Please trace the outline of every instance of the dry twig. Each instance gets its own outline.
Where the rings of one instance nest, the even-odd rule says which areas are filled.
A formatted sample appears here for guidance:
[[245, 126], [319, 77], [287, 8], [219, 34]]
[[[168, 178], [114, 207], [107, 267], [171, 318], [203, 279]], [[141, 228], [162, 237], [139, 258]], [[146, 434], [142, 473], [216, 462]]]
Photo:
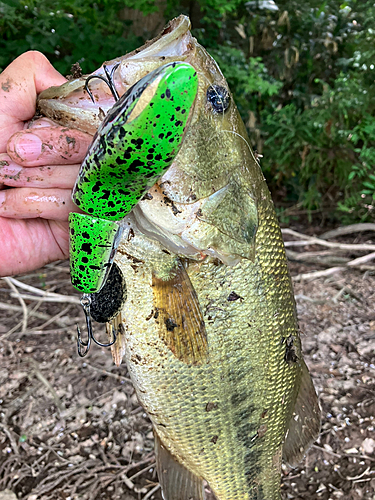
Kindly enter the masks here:
[[[4, 277], [3, 279], [13, 291], [15, 295], [15, 296], [19, 301], [21, 305], [23, 313], [22, 328], [21, 332], [27, 331], [26, 330], [27, 326], [28, 314], [28, 310], [26, 304], [23, 299], [18, 290], [13, 282], [12, 278]], [[6, 337], [8, 336], [12, 333], [17, 329], [19, 325], [15, 325], [17, 326], [13, 328], [8, 332], [7, 331]]]
[[319, 237], [324, 240], [334, 238], [338, 236], [341, 236], [358, 232], [369, 231], [375, 231], [375, 223], [361, 223], [357, 224], [343, 226], [338, 228], [324, 233]]
[[[24, 294], [20, 294], [19, 297], [28, 300], [47, 302], [65, 303], [80, 304], [80, 300], [79, 298], [74, 296], [62, 295], [51, 293], [50, 294], [50, 295], [39, 296], [35, 296]], [[10, 294], [11, 298], [17, 296], [13, 293]], [[50, 292], [45, 292], [46, 294]]]
[[306, 235], [287, 228], [281, 230], [283, 235], [288, 235], [293, 236], [297, 238], [301, 238], [303, 241], [287, 241], [284, 243], [286, 247], [293, 246], [299, 246], [312, 245], [314, 244], [324, 246], [330, 248], [335, 248], [344, 250], [359, 251], [375, 251], [375, 245], [367, 244], [348, 244], [329, 242], [319, 238], [315, 237], [311, 237]]
[[103, 369], [89, 364], [90, 363], [85, 362], [85, 366], [93, 370], [101, 373], [105, 375], [116, 379], [120, 381], [126, 381], [130, 383], [131, 383], [131, 379], [130, 379], [126, 377], [115, 374], [107, 371]]
[[351, 260], [347, 257], [339, 256], [334, 251], [330, 250], [326, 251], [310, 252], [295, 252], [289, 249], [286, 249], [286, 253], [287, 257], [290, 261], [300, 262], [304, 262], [308, 264], [317, 264], [323, 266], [344, 265]]
[[[18, 306], [11, 304], [0, 302], [0, 310], [13, 311], [18, 312], [22, 312], [23, 308], [20, 306]], [[51, 317], [49, 315], [42, 313], [34, 312], [29, 310], [28, 315], [29, 317], [33, 316], [39, 319], [47, 320]]]
[[362, 477], [371, 473], [371, 466], [367, 467], [365, 471], [363, 471], [360, 475], [353, 477], [351, 477], [347, 476], [346, 479], [351, 481], [355, 481], [362, 478]]
[[373, 252], [371, 253], [366, 255], [352, 260], [346, 263], [347, 266], [358, 266], [367, 262], [375, 259], [375, 252]]
[[54, 400], [56, 405], [60, 412], [62, 412], [66, 411], [65, 405], [62, 403], [59, 397], [54, 389], [50, 383], [43, 375], [39, 370], [37, 363], [31, 357], [29, 360], [31, 364], [32, 364], [34, 368], [33, 372], [40, 382], [42, 382], [50, 392]]
[[54, 316], [49, 318], [46, 322], [39, 326], [34, 329], [42, 330], [47, 326], [55, 322], [67, 313], [71, 306], [69, 305], [57, 314]]
[[343, 271], [347, 268], [343, 267], [334, 267], [321, 271], [315, 271], [315, 272], [299, 274], [293, 277], [293, 281], [299, 281], [329, 276], [336, 273], [340, 271]]
[[[78, 297], [58, 294], [51, 292], [47, 292], [31, 286], [24, 283], [14, 278], [5, 278], [16, 286], [34, 294], [35, 295], [23, 295], [19, 294], [19, 297], [30, 300], [38, 300], [46, 302], [65, 302], [69, 303], [80, 304], [80, 300]], [[17, 294], [20, 293], [16, 289]], [[11, 296], [15, 296], [12, 293]]]
[[141, 475], [145, 472], [146, 472], [150, 469], [156, 466], [156, 464], [157, 463], [153, 462], [146, 467], [136, 473], [128, 478], [131, 480], [132, 480], [137, 477]]
[[146, 500], [150, 498], [160, 487], [160, 484], [158, 484], [153, 488], [144, 496], [142, 500]]
[[312, 447], [313, 448], [321, 451], [336, 457], [341, 458], [342, 458], [342, 456], [332, 451], [317, 445], [313, 444]]
[[19, 451], [16, 440], [15, 440], [7, 426], [4, 424], [0, 423], [0, 428], [3, 429], [4, 432], [7, 436], [9, 440], [14, 453], [17, 455], [19, 455]]

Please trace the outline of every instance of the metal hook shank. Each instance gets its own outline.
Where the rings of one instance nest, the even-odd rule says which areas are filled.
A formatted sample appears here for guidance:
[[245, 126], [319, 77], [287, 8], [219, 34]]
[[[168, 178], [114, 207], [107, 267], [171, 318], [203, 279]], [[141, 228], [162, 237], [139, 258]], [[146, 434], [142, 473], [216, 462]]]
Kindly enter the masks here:
[[120, 65], [120, 63], [117, 63], [117, 64], [113, 66], [110, 73], [109, 73], [106, 65], [103, 65], [103, 67], [109, 83], [109, 87], [116, 101], [120, 100], [119, 99], [119, 96], [116, 88], [114, 82], [114, 74], [116, 70]]
[[[87, 342], [82, 341], [81, 330], [77, 324], [77, 332], [78, 336], [77, 339], [77, 343], [78, 353], [80, 357], [86, 356], [90, 348], [92, 335], [92, 326], [90, 312], [91, 299], [88, 295], [84, 294], [81, 299], [81, 304], [84, 310], [87, 328], [88, 333], [88, 337]], [[86, 348], [83, 351], [82, 347]]]

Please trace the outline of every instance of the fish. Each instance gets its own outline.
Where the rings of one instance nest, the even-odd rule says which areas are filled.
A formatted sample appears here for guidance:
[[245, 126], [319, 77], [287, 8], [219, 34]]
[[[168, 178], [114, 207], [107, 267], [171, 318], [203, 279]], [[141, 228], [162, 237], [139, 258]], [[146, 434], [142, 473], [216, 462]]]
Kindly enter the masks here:
[[[139, 400], [153, 424], [158, 475], [164, 500], [204, 500], [207, 484], [218, 500], [281, 500], [280, 480], [282, 460], [296, 466], [319, 433], [320, 411], [317, 396], [303, 357], [294, 296], [281, 233], [271, 196], [259, 164], [253, 154], [246, 130], [224, 77], [215, 61], [190, 33], [190, 20], [183, 15], [170, 22], [160, 35], [132, 53], [105, 63], [109, 69], [119, 63], [115, 85], [120, 95], [146, 74], [164, 64], [177, 60], [191, 64], [198, 74], [198, 91], [190, 122], [180, 150], [168, 170], [123, 220], [124, 233], [116, 254], [112, 272], [119, 274], [121, 286], [106, 287], [105, 294], [94, 294], [97, 312], [113, 303], [115, 310], [106, 312], [108, 333], [118, 332], [116, 343], [110, 348], [117, 365], [124, 357]], [[94, 92], [96, 107], [85, 94], [83, 78], [45, 91], [40, 95], [39, 108], [43, 115], [93, 134], [113, 103], [113, 98], [98, 79]], [[126, 300], [115, 301], [117, 296], [126, 296]]]

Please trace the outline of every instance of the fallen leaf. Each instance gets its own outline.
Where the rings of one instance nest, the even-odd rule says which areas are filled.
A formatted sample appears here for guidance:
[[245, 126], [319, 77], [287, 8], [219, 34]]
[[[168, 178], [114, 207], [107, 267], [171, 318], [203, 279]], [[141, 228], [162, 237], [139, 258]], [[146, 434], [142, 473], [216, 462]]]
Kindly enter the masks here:
[[367, 438], [362, 442], [361, 446], [361, 450], [363, 450], [363, 453], [367, 455], [370, 455], [374, 453], [375, 447], [375, 440], [371, 438]]
[[6, 490], [0, 491], [0, 500], [17, 500], [17, 496], [11, 491], [7, 489]]

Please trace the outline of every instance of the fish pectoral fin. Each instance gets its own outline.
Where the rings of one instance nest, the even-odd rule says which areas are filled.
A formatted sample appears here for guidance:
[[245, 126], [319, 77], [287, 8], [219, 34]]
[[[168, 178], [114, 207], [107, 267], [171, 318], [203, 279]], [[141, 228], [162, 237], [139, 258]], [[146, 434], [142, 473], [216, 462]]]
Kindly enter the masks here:
[[197, 295], [181, 260], [177, 259], [167, 276], [159, 277], [155, 271], [152, 278], [152, 288], [156, 313], [155, 321], [158, 325], [159, 336], [167, 346], [180, 361], [189, 364], [200, 364], [208, 361], [208, 347], [206, 331], [202, 313]]
[[203, 484], [203, 480], [191, 472], [174, 458], [170, 452], [164, 447], [154, 430], [155, 438], [155, 443], [156, 463], [159, 481], [161, 486], [163, 499], [166, 500], [205, 500], [205, 496]]
[[115, 343], [111, 347], [111, 352], [113, 360], [116, 366], [121, 366], [120, 365], [125, 354], [125, 321], [120, 311], [118, 315], [109, 322], [106, 323], [106, 327], [109, 340], [113, 339], [113, 329], [116, 335], [116, 339]]
[[301, 382], [294, 410], [289, 425], [288, 433], [283, 446], [283, 460], [292, 466], [296, 466], [300, 461], [309, 447], [319, 435], [320, 427], [320, 421], [321, 413], [316, 393], [312, 381], [311, 376], [304, 361], [302, 359], [302, 371]]
[[251, 245], [255, 245], [255, 238], [258, 226], [258, 214], [257, 203], [250, 190], [246, 188], [233, 176], [227, 186], [223, 188], [207, 198], [201, 209], [202, 213], [199, 215], [199, 219], [217, 228], [230, 238], [240, 243]]

